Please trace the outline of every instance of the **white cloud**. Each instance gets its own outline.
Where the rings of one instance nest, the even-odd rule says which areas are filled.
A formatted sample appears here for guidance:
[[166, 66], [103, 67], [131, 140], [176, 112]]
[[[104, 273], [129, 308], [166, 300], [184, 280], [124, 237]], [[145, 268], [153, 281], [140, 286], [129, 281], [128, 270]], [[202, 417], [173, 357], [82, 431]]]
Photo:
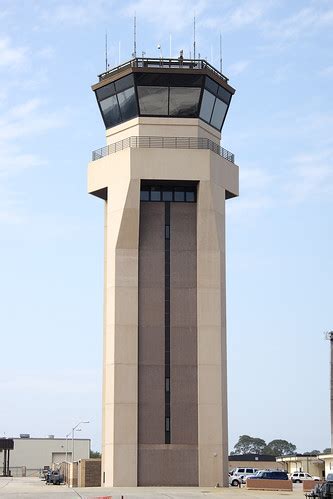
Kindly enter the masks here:
[[333, 76], [333, 65], [330, 65], [326, 67], [321, 69], [319, 72], [319, 75], [325, 77], [329, 77]]
[[[258, 25], [262, 20], [274, 4], [275, 0], [245, 0], [237, 3], [236, 8], [234, 2], [229, 2], [229, 5], [224, 3], [224, 10], [222, 14], [204, 19], [202, 23], [206, 28], [218, 28], [224, 32], [238, 30], [253, 25]], [[217, 4], [218, 11], [221, 12], [221, 6]]]
[[19, 138], [30, 137], [42, 134], [52, 129], [64, 126], [67, 120], [67, 111], [61, 111], [61, 113], [53, 112], [49, 112], [44, 108], [40, 99], [33, 98], [11, 108], [4, 114], [0, 120], [0, 144], [6, 142], [8, 147], [9, 142]]
[[11, 41], [8, 37], [0, 38], [0, 67], [15, 67], [21, 64], [23, 64], [28, 51], [27, 47], [13, 47]]
[[301, 154], [296, 156], [290, 160], [291, 168], [289, 178], [286, 185], [285, 190], [288, 196], [288, 201], [295, 203], [299, 203], [317, 197], [326, 197], [330, 199], [333, 193], [333, 162], [332, 160], [333, 150], [328, 149], [316, 153], [312, 152], [308, 154]]
[[41, 18], [49, 23], [53, 23], [64, 27], [81, 27], [91, 23], [100, 18], [105, 20], [105, 16], [107, 12], [112, 12], [112, 1], [102, 0], [80, 0], [80, 2], [69, 0], [61, 2], [58, 0], [51, 2], [49, 1], [48, 9], [43, 9], [41, 13]]
[[123, 9], [123, 14], [132, 18], [136, 12], [138, 19], [138, 28], [149, 22], [155, 26], [157, 31], [161, 33], [178, 32], [192, 26], [194, 13], [198, 19], [200, 23], [200, 15], [203, 14], [207, 6], [207, 0], [198, 0], [194, 1], [188, 0], [184, 0], [181, 2], [177, 0], [170, 0], [167, 2], [156, 3], [156, 0], [136, 0]]
[[249, 60], [241, 60], [230, 65], [227, 72], [232, 76], [234, 76], [238, 75], [242, 73], [247, 69], [250, 64], [251, 61]]
[[327, 8], [323, 4], [319, 6], [318, 2], [314, 4], [303, 8], [291, 15], [279, 21], [273, 21], [265, 22], [262, 26], [264, 32], [268, 38], [274, 40], [274, 45], [279, 48], [288, 48], [289, 44], [297, 39], [310, 36], [319, 30], [332, 27], [333, 23], [333, 9], [331, 3]]

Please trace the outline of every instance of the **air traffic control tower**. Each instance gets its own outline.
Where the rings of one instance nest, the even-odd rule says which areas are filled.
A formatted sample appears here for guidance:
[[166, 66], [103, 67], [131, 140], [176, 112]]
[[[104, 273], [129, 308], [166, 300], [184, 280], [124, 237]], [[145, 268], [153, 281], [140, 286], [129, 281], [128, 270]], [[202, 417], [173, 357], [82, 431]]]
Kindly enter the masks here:
[[208, 486], [227, 485], [228, 452], [226, 334], [225, 213], [225, 200], [238, 195], [238, 171], [233, 154], [220, 147], [221, 131], [234, 90], [223, 75], [204, 60], [180, 59], [134, 59], [99, 76], [99, 82], [92, 86], [105, 125], [107, 145], [94, 153], [88, 168], [88, 191], [105, 201], [104, 331], [102, 467], [102, 484], [106, 486], [169, 485]]

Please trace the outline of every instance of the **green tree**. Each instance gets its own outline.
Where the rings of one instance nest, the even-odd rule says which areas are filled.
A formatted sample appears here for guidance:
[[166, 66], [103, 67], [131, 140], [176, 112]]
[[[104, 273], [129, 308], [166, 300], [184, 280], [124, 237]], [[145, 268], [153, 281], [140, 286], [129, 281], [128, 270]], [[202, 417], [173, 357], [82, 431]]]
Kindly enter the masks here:
[[270, 442], [267, 445], [263, 453], [275, 456], [279, 456], [295, 454], [296, 450], [296, 446], [290, 442], [287, 441], [282, 439], [275, 439]]
[[330, 447], [329, 448], [325, 448], [322, 453], [325, 454], [331, 454], [332, 451]]
[[266, 443], [262, 438], [252, 437], [248, 435], [241, 435], [238, 441], [235, 445], [232, 454], [247, 454], [251, 453], [256, 454], [262, 454], [266, 446]]
[[101, 458], [101, 453], [97, 451], [90, 450], [90, 458], [96, 458], [94, 459]]

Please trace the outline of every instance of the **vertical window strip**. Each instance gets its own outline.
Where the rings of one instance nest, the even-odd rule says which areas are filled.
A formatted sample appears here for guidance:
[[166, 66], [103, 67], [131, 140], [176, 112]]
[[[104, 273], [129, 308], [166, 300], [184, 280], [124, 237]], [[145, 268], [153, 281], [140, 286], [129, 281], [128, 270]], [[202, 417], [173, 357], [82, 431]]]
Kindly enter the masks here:
[[170, 398], [170, 202], [165, 202], [165, 444], [171, 444], [171, 426], [170, 419], [171, 421]]

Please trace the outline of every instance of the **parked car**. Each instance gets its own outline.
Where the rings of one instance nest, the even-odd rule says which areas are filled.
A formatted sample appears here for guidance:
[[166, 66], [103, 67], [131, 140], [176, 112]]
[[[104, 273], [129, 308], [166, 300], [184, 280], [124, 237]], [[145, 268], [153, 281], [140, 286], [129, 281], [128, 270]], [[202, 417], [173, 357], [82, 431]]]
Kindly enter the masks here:
[[242, 478], [238, 476], [234, 476], [229, 473], [229, 485], [233, 486], [237, 486], [240, 487], [242, 483]]
[[256, 468], [240, 467], [242, 468], [235, 468], [230, 472], [232, 476], [242, 476], [244, 477], [250, 474], [253, 474], [257, 472], [259, 470]]
[[293, 483], [301, 483], [306, 480], [312, 480], [319, 481], [320, 479], [321, 478], [317, 476], [313, 476], [308, 473], [304, 472], [294, 472], [290, 475], [290, 479], [291, 479]]
[[288, 475], [287, 473], [283, 471], [273, 470], [264, 470], [257, 473], [254, 477], [253, 475], [252, 479], [267, 479], [284, 480], [288, 480]]
[[246, 483], [247, 480], [250, 479], [251, 479], [257, 476], [258, 474], [263, 472], [264, 471], [270, 471], [268, 470], [258, 470], [258, 471], [252, 474], [250, 474], [245, 477], [244, 478], [243, 482]]
[[327, 476], [326, 481], [329, 482], [333, 482], [333, 473], [328, 473]]

